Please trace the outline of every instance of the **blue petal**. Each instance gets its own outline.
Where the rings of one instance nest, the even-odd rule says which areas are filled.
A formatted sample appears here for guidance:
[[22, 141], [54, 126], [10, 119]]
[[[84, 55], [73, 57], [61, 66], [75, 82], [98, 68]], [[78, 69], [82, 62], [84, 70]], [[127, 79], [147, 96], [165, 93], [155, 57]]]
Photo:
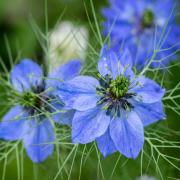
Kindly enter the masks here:
[[127, 119], [125, 114], [121, 119], [115, 119], [111, 121], [110, 128], [110, 134], [113, 141], [118, 151], [119, 151], [124, 155], [129, 158], [136, 158], [143, 147], [144, 141], [144, 134], [143, 125], [140, 119], [136, 113], [135, 112], [130, 112], [132, 113], [129, 113]]
[[29, 129], [26, 133], [23, 139], [24, 145], [27, 153], [31, 160], [35, 163], [39, 163], [43, 161], [50, 155], [53, 153], [54, 146], [53, 144], [55, 140], [55, 137], [52, 125], [51, 124], [48, 120], [44, 120], [41, 122], [39, 122], [35, 120], [31, 120], [30, 122], [29, 120]]
[[75, 113], [74, 118], [72, 124], [72, 138], [74, 143], [78, 143], [85, 144], [91, 142], [105, 133], [109, 125], [110, 119], [110, 117], [106, 115], [106, 114], [101, 108], [97, 107], [93, 109], [92, 109], [82, 112], [79, 111]]
[[79, 75], [81, 67], [81, 65], [80, 61], [76, 60], [73, 60], [61, 66], [55, 70], [51, 73], [50, 73], [46, 82], [47, 88], [52, 87], [52, 88], [56, 88], [58, 84], [64, 81], [69, 80], [73, 78], [78, 75]]
[[118, 61], [119, 59], [121, 66], [122, 64], [121, 69], [123, 69], [119, 72], [122, 72], [120, 73], [125, 75], [123, 76], [130, 77], [130, 79], [134, 78], [134, 72], [132, 70], [133, 64], [133, 60], [130, 52], [128, 48], [126, 47], [125, 47], [121, 50], [120, 51], [118, 46], [114, 46], [113, 48], [112, 46], [113, 51], [117, 53], [118, 57]]
[[25, 119], [23, 110], [21, 106], [16, 106], [12, 108], [11, 108], [7, 114], [4, 117], [2, 121], [1, 123], [0, 121], [0, 138], [7, 140], [18, 140], [22, 138], [26, 129], [26, 121]]
[[161, 1], [156, 1], [154, 8], [155, 8], [154, 12], [156, 13], [157, 18], [164, 17], [166, 20], [167, 22], [169, 17], [170, 19], [170, 15], [171, 16], [175, 13], [174, 9], [175, 5], [180, 5], [178, 4], [180, 3], [176, 4], [177, 2], [178, 1], [166, 0], [164, 2], [163, 0], [163, 4]]
[[71, 80], [62, 84], [58, 87], [59, 95], [63, 102], [65, 102], [65, 103], [67, 107], [81, 111], [82, 111], [95, 107], [98, 100], [98, 98], [96, 92], [96, 87], [100, 86], [99, 85], [99, 83], [95, 78], [87, 76], [78, 76]]
[[126, 48], [125, 48], [122, 53], [123, 54], [119, 57], [121, 64], [125, 67], [130, 67], [131, 68], [133, 64], [132, 55], [131, 57], [130, 51]]
[[121, 66], [117, 56], [113, 51], [108, 49], [107, 46], [103, 46], [105, 47], [101, 50], [101, 57], [98, 63], [98, 69], [101, 75], [104, 76], [108, 74], [112, 76], [114, 79], [118, 76], [120, 72], [118, 71], [122, 68], [119, 66]]
[[25, 59], [21, 61], [20, 64], [14, 66], [14, 67], [11, 72], [10, 78], [13, 86], [17, 91], [21, 92], [30, 90], [33, 87], [35, 87], [41, 84], [42, 80], [43, 73], [41, 68], [39, 65], [32, 61], [28, 59]]
[[[139, 1], [128, 0], [120, 2], [120, 0], [109, 0], [110, 4], [110, 8], [103, 9], [102, 14], [106, 19], [103, 24], [104, 28], [103, 30], [104, 34], [110, 38], [110, 44], [117, 45], [119, 50], [122, 46], [123, 43], [132, 48], [129, 49], [133, 55], [133, 64], [138, 66], [135, 67], [140, 70], [145, 66], [153, 54], [154, 48], [162, 51], [158, 53], [154, 59], [156, 61], [151, 64], [152, 67], [163, 67], [169, 63], [169, 61], [174, 59], [174, 58], [166, 58], [168, 55], [172, 54], [179, 49], [177, 48], [170, 48], [178, 43], [178, 33], [176, 36], [176, 32], [175, 28], [177, 25], [175, 18], [176, 12], [172, 12], [174, 5], [173, 0], [167, 0], [162, 2], [153, 0]], [[146, 9], [151, 10], [154, 14], [154, 26], [150, 28], [141, 29], [141, 19], [143, 14]], [[164, 32], [164, 38], [161, 37], [165, 28], [167, 32]], [[167, 59], [165, 61], [164, 58], [162, 64], [162, 57]], [[133, 53], [135, 48], [137, 52]], [[154, 38], [156, 33], [156, 40]], [[164, 52], [168, 49], [168, 52]]]
[[139, 103], [133, 104], [134, 108], [134, 112], [135, 110], [143, 123], [144, 127], [145, 126], [149, 125], [158, 121], [166, 118], [166, 115], [165, 115], [162, 102], [155, 102], [157, 103], [149, 104]]
[[132, 59], [130, 54], [128, 50], [126, 48], [124, 51], [120, 52], [121, 51], [117, 49], [117, 46], [115, 46], [109, 49], [106, 45], [105, 45], [103, 49], [101, 51], [101, 57], [98, 64], [98, 69], [101, 75], [104, 76], [108, 74], [112, 76], [115, 79], [118, 75], [123, 74], [127, 77], [133, 78], [134, 76], [134, 74], [132, 70], [131, 71], [132, 63]]
[[165, 89], [163, 89], [154, 81], [150, 79], [146, 78], [142, 76], [142, 77], [137, 78], [138, 86], [136, 86], [129, 91], [135, 93], [140, 97], [140, 98], [143, 103], [152, 103], [161, 101], [161, 100], [165, 93]]
[[52, 98], [50, 103], [52, 107], [51, 109], [51, 113], [52, 119], [56, 122], [60, 124], [63, 124], [71, 126], [73, 117], [74, 115], [75, 110], [74, 112], [74, 110], [70, 110], [66, 108], [67, 107], [63, 105], [65, 104], [57, 97], [53, 99]]
[[110, 134], [109, 127], [108, 130], [100, 137], [96, 139], [97, 144], [100, 151], [103, 155], [105, 157], [106, 157], [111, 154], [117, 151], [116, 146], [115, 148], [114, 142], [113, 142], [111, 137]]
[[72, 125], [72, 121], [75, 113], [75, 110], [65, 110], [65, 112], [63, 112], [57, 113], [52, 116], [52, 119], [59, 124], [62, 124], [71, 126]]

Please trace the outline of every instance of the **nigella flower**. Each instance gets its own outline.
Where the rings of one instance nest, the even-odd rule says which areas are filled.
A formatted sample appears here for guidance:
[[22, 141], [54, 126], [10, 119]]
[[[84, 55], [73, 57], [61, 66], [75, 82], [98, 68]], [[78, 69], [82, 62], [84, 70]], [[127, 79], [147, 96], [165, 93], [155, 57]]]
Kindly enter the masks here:
[[34, 62], [28, 59], [24, 59], [17, 65], [15, 65], [11, 72], [10, 76], [10, 80], [15, 92], [13, 96], [15, 104], [4, 117], [0, 125], [0, 138], [11, 141], [18, 140], [22, 140], [27, 153], [30, 158], [33, 162], [38, 163], [44, 161], [48, 156], [52, 154], [54, 146], [53, 144], [55, 140], [55, 135], [52, 121], [62, 124], [70, 124], [75, 111], [66, 109], [63, 102], [57, 97], [56, 88], [56, 84], [61, 82], [72, 78], [79, 73], [80, 69], [80, 65], [79, 61], [73, 60], [57, 69], [46, 78], [47, 79], [43, 78], [43, 72], [40, 66]]
[[96, 140], [98, 146], [102, 154], [106, 156], [111, 153], [118, 151], [129, 158], [136, 158], [143, 146], [144, 142], [144, 127], [165, 118], [165, 115], [163, 110], [162, 97], [164, 96], [165, 90], [160, 87], [156, 82], [143, 76], [136, 76], [126, 63], [131, 62], [131, 57], [127, 50], [122, 54], [120, 58], [117, 58], [116, 54], [111, 50], [104, 48], [101, 54], [101, 57], [98, 64], [99, 75], [98, 79], [88, 76], [78, 76], [71, 80], [65, 82], [58, 88], [60, 92], [59, 94], [67, 106], [77, 110], [72, 121], [72, 139], [74, 143], [80, 143], [85, 144]]
[[82, 60], [86, 58], [88, 45], [89, 33], [87, 28], [83, 26], [78, 26], [74, 25], [71, 21], [61, 21], [51, 33], [49, 41], [50, 47], [50, 58], [51, 62], [50, 64], [50, 68], [52, 71], [54, 67], [58, 66], [63, 63], [67, 62], [70, 58], [71, 59], [77, 58]]
[[[161, 0], [151, 0], [153, 1], [145, 0], [140, 1], [128, 0], [123, 1], [115, 0], [110, 0], [110, 5], [111, 7], [103, 9], [102, 13], [106, 19], [104, 23], [104, 35], [109, 36], [110, 34], [111, 43], [114, 48], [119, 50], [124, 43], [134, 56], [133, 62], [139, 70], [143, 68], [149, 61], [153, 57], [152, 67], [163, 67], [167, 65], [169, 61], [175, 58], [174, 53], [179, 50], [180, 27], [176, 24], [174, 15], [175, 10], [174, 7], [175, 5], [173, 0], [166, 0], [162, 2]], [[153, 55], [154, 51], [156, 53]], [[153, 50], [156, 49], [156, 52]]]

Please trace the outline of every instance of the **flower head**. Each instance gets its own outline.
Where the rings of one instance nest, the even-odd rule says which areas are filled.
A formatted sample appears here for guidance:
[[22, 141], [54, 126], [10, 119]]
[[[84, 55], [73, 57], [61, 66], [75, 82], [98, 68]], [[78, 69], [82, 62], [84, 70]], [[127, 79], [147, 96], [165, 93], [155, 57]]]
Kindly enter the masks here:
[[157, 0], [152, 1], [146, 0], [138, 1], [130, 0], [126, 0], [122, 2], [118, 0], [110, 0], [110, 8], [103, 9], [102, 13], [106, 19], [104, 23], [104, 35], [110, 35], [111, 43], [114, 49], [120, 49], [121, 46], [122, 48], [122, 44], [126, 44], [131, 53], [135, 55], [133, 59], [133, 64], [136, 65], [137, 69], [141, 70], [150, 60], [153, 57], [152, 67], [162, 67], [167, 65], [169, 61], [175, 57], [173, 55], [175, 51], [177, 51], [179, 47], [178, 37], [180, 37], [180, 29], [175, 20], [174, 5], [173, 0], [167, 0], [163, 1]]
[[74, 110], [68, 110], [64, 105], [60, 98], [58, 98], [56, 90], [56, 86], [62, 82], [70, 79], [79, 73], [80, 67], [79, 61], [74, 60], [62, 66], [49, 75], [47, 79], [43, 79], [43, 72], [40, 66], [32, 61], [28, 59], [24, 59], [17, 65], [12, 69], [10, 77], [11, 83], [14, 89], [14, 94], [13, 96], [16, 106], [12, 107], [0, 123], [0, 138], [11, 141], [16, 140], [22, 140], [28, 155], [32, 161], [37, 163], [45, 160], [53, 151], [55, 136], [54, 129], [51, 120], [61, 124], [71, 124], [71, 120], [74, 114]]
[[120, 58], [111, 50], [109, 50], [105, 47], [102, 51], [98, 66], [99, 74], [98, 79], [88, 76], [78, 76], [71, 80], [64, 83], [58, 88], [60, 92], [59, 94], [67, 106], [77, 110], [72, 121], [72, 136], [73, 142], [85, 144], [96, 140], [98, 146], [103, 155], [106, 156], [111, 153], [118, 151], [129, 158], [136, 158], [143, 146], [144, 142], [144, 129], [143, 127], [165, 118], [162, 102], [161, 102], [165, 92], [156, 82], [143, 76], [135, 76], [127, 62], [132, 62], [130, 54], [126, 51], [122, 54]]
[[77, 58], [82, 60], [86, 58], [86, 52], [88, 45], [89, 33], [87, 28], [83, 26], [78, 26], [74, 25], [71, 21], [62, 21], [51, 33], [50, 40], [50, 60], [51, 58], [50, 66], [50, 70], [52, 70], [59, 65], [68, 61], [71, 59]]

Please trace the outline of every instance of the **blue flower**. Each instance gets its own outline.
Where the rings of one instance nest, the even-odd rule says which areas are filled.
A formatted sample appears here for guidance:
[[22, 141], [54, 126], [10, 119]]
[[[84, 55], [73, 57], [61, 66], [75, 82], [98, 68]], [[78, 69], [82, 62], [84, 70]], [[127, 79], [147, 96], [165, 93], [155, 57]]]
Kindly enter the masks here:
[[78, 74], [80, 70], [80, 62], [75, 60], [68, 63], [55, 70], [54, 72], [49, 74], [47, 78], [43, 78], [43, 72], [40, 66], [32, 61], [28, 59], [24, 59], [17, 65], [12, 69], [10, 76], [10, 80], [12, 85], [14, 89], [14, 93], [13, 97], [16, 105], [9, 110], [0, 123], [0, 138], [11, 141], [18, 140], [22, 140], [27, 153], [30, 158], [33, 162], [38, 163], [44, 161], [47, 157], [53, 153], [54, 143], [55, 139], [55, 135], [52, 120], [58, 123], [63, 124], [71, 125], [71, 120], [74, 115], [74, 110], [69, 110], [65, 107], [63, 102], [59, 98], [56, 89], [57, 84], [62, 84], [60, 83], [64, 81], [69, 80]]
[[[161, 0], [144, 0], [140, 1], [128, 0], [123, 1], [115, 0], [110, 0], [110, 7], [102, 9], [102, 13], [106, 19], [104, 23], [104, 35], [110, 36], [112, 47], [119, 50], [124, 43], [134, 56], [133, 63], [140, 71], [149, 61], [153, 57], [153, 61], [151, 65], [154, 68], [167, 66], [170, 60], [175, 59], [175, 51], [178, 51], [180, 47], [179, 41], [180, 33], [180, 27], [176, 24], [174, 14], [174, 5], [173, 0], [166, 0], [162, 2]], [[153, 56], [154, 50], [155, 49], [159, 50]]]
[[160, 87], [156, 82], [143, 76], [135, 76], [129, 65], [124, 62], [132, 62], [130, 54], [126, 50], [121, 57], [121, 62], [116, 54], [111, 50], [104, 48], [101, 53], [101, 56], [98, 65], [99, 75], [98, 79], [88, 76], [78, 76], [64, 83], [58, 87], [60, 97], [62, 98], [66, 105], [76, 110], [72, 123], [72, 139], [74, 143], [78, 143], [85, 144], [96, 140], [98, 147], [103, 155], [106, 156], [117, 151], [129, 158], [136, 158], [143, 146], [144, 142], [144, 126], [147, 126], [160, 120], [165, 118], [162, 101], [162, 97], [164, 96], [165, 90]]

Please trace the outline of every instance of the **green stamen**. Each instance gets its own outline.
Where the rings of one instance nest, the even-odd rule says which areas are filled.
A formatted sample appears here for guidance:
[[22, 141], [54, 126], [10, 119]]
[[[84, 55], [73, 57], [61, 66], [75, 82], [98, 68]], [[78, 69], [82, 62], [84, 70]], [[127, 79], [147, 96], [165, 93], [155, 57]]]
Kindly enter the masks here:
[[24, 93], [22, 97], [21, 102], [20, 104], [24, 107], [29, 108], [27, 107], [32, 107], [35, 106], [33, 107], [37, 106], [39, 100], [37, 96], [32, 92], [27, 92], [25, 93]]
[[129, 83], [128, 79], [127, 79], [122, 75], [119, 76], [114, 80], [111, 81], [110, 88], [110, 92], [113, 93], [111, 94], [117, 98], [122, 97], [128, 92], [128, 90]]
[[145, 28], [151, 27], [153, 25], [154, 19], [154, 14], [150, 9], [149, 11], [148, 9], [144, 11], [142, 22], [142, 26]]

